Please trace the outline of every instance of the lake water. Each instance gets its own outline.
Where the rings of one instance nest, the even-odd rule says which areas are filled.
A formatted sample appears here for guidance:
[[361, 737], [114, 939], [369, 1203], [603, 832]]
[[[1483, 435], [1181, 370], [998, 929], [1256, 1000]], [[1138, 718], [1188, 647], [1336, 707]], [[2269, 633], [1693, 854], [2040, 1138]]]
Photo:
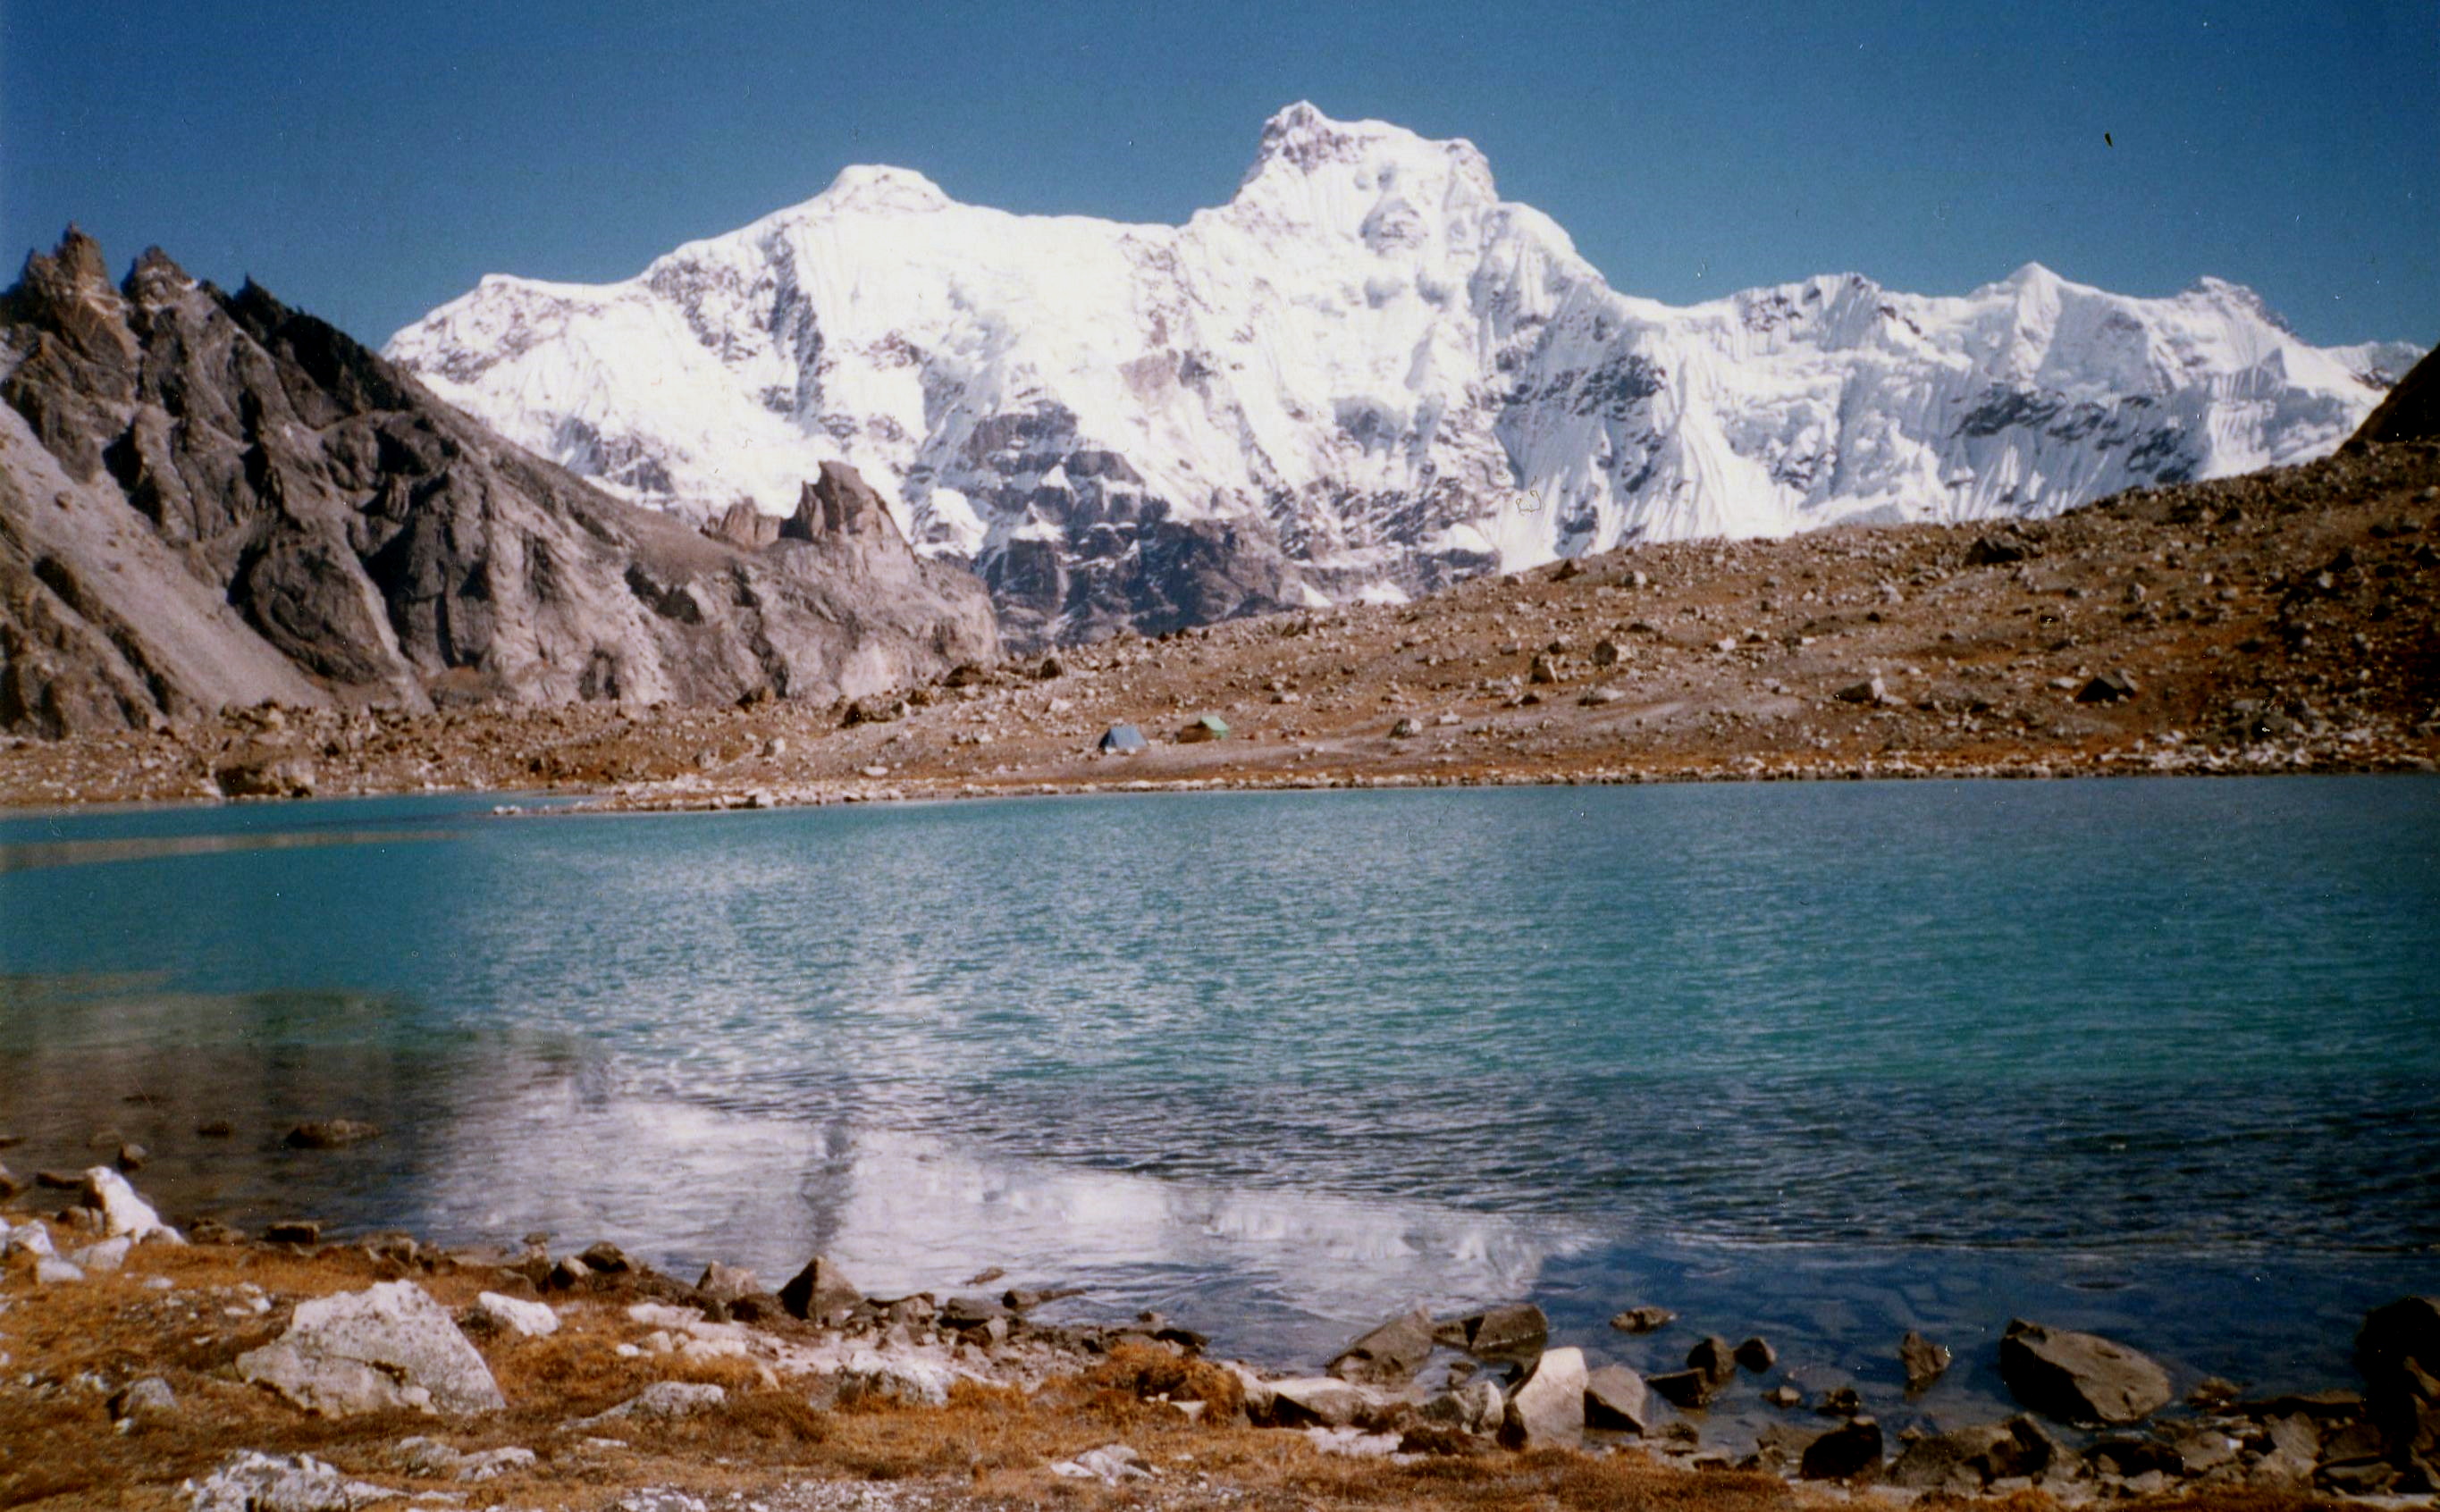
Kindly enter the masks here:
[[[1894, 1392], [1893, 1339], [1911, 1325], [1954, 1345], [1961, 1366], [1918, 1409], [1950, 1418], [1996, 1404], [1995, 1339], [2012, 1313], [2112, 1332], [2162, 1357], [2183, 1382], [2208, 1370], [2271, 1387], [2345, 1384], [2353, 1324], [2372, 1304], [2440, 1284], [2440, 781], [2289, 779], [1796, 785], [1145, 796], [678, 816], [493, 818], [489, 799], [446, 798], [26, 816], [0, 822], [0, 1130], [25, 1136], [13, 1166], [81, 1165], [110, 1130], [155, 1152], [139, 1183], [171, 1212], [503, 1242], [544, 1229], [568, 1249], [603, 1236], [684, 1274], [714, 1257], [778, 1280], [820, 1250], [873, 1292], [950, 1289], [991, 1265], [1019, 1283], [1085, 1284], [1078, 1317], [1157, 1308], [1269, 1363], [1314, 1362], [1395, 1307], [1532, 1297], [1594, 1356], [1666, 1369], [1699, 1330], [1770, 1335], [1801, 1383]], [[276, 1139], [297, 1117], [373, 1119], [386, 1137], [344, 1153], [288, 1153]], [[1645, 1301], [1679, 1309], [1682, 1325], [1647, 1340], [1610, 1333], [1608, 1313]]]

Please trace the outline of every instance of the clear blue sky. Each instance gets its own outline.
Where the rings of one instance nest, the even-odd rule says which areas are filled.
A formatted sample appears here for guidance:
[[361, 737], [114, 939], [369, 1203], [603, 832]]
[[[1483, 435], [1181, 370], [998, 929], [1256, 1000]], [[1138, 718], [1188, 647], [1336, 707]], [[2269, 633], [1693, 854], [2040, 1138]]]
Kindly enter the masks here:
[[2072, 278], [2134, 294], [2169, 294], [2210, 273], [2252, 285], [2316, 341], [2440, 338], [2440, 4], [2218, 4], [2139, 0], [1811, 6], [1414, 3], [1396, 6], [1121, 3], [815, 6], [724, 0], [591, 5], [0, 0], [0, 256], [49, 243], [71, 218], [100, 238], [115, 265], [157, 241], [197, 274], [232, 285], [243, 276], [374, 342], [491, 271], [590, 282], [628, 276], [658, 253], [811, 196], [854, 161], [918, 168], [960, 199], [1014, 209], [1173, 222], [1232, 193], [1266, 116], [1293, 99], [1477, 142], [1506, 195], [1552, 213], [1617, 288], [1678, 303], [1820, 272], [1859, 271], [1906, 291], [1956, 294], [2037, 259]]

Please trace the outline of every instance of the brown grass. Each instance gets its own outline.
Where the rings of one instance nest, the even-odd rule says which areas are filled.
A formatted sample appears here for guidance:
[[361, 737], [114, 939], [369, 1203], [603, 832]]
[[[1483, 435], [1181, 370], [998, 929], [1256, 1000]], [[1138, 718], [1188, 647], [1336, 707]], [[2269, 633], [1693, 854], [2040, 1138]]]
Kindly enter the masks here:
[[[1390, 1507], [1462, 1512], [1527, 1507], [1589, 1512], [1783, 1512], [1821, 1499], [1766, 1475], [1678, 1472], [1634, 1450], [1600, 1455], [1550, 1452], [1428, 1459], [1408, 1466], [1321, 1455], [1303, 1435], [1242, 1426], [1242, 1387], [1230, 1372], [1152, 1344], [1124, 1343], [1088, 1368], [1034, 1393], [965, 1382], [942, 1407], [907, 1408], [868, 1398], [837, 1411], [816, 1407], [809, 1382], [769, 1384], [753, 1361], [618, 1356], [612, 1346], [649, 1331], [623, 1315], [632, 1294], [617, 1288], [562, 1307], [563, 1328], [547, 1340], [476, 1340], [511, 1405], [485, 1419], [458, 1420], [398, 1414], [333, 1420], [307, 1415], [234, 1378], [235, 1357], [282, 1332], [296, 1300], [361, 1287], [399, 1271], [347, 1250], [305, 1257], [253, 1249], [139, 1249], [123, 1273], [37, 1290], [23, 1263], [0, 1274], [0, 1345], [12, 1359], [0, 1379], [0, 1507], [164, 1509], [180, 1506], [179, 1481], [206, 1474], [240, 1449], [316, 1455], [353, 1474], [417, 1490], [453, 1490], [472, 1508], [512, 1505], [541, 1512], [595, 1512], [638, 1485], [679, 1486], [698, 1496], [816, 1481], [920, 1483], [934, 1504], [979, 1508], [1229, 1507], [1331, 1512]], [[529, 1470], [473, 1485], [404, 1479], [389, 1461], [391, 1445], [421, 1433], [467, 1451], [520, 1444], [541, 1456]], [[721, 1411], [675, 1422], [623, 1422], [581, 1433], [563, 1429], [666, 1378], [715, 1381], [730, 1392]], [[1118, 1489], [1051, 1476], [1048, 1466], [1114, 1441], [1131, 1445], [1162, 1475]], [[142, 1375], [160, 1375], [179, 1396], [178, 1412], [117, 1432], [105, 1406], [109, 1392]], [[2154, 1505], [2208, 1512], [2292, 1512], [2305, 1499], [2249, 1493], [2180, 1496]], [[440, 1270], [414, 1279], [452, 1308], [500, 1284], [493, 1272]], [[246, 1282], [270, 1295], [272, 1310], [240, 1319], [222, 1314]], [[2051, 1512], [2047, 1497], [2010, 1498], [2006, 1512]], [[1208, 1402], [1200, 1422], [1171, 1404]], [[145, 1288], [156, 1274], [177, 1283], [169, 1293]]]

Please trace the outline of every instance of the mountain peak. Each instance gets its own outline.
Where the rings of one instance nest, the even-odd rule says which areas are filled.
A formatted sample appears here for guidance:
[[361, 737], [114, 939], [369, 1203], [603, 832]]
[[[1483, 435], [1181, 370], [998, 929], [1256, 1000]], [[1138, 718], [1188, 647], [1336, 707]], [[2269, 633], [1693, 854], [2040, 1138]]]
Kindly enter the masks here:
[[2248, 286], [2211, 276], [2199, 277], [2190, 292], [2220, 304], [2248, 311], [2277, 330], [2293, 335], [2292, 329], [2283, 316], [2267, 302], [2259, 293]]
[[1334, 165], [1443, 166], [1477, 182], [1486, 197], [1493, 193], [1489, 163], [1471, 142], [1462, 138], [1434, 140], [1390, 122], [1373, 119], [1337, 120], [1325, 115], [1309, 101], [1298, 101], [1274, 114], [1265, 124], [1255, 160], [1244, 182], [1251, 184], [1278, 166], [1309, 175]]
[[926, 212], [949, 207], [955, 203], [940, 187], [920, 171], [884, 165], [852, 165], [843, 168], [814, 204], [828, 207], [865, 210]]

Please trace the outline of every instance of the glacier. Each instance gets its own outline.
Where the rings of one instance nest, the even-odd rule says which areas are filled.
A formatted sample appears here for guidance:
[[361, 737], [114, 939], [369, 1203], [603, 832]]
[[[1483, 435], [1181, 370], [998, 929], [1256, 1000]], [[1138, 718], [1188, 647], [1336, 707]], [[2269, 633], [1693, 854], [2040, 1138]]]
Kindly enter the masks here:
[[2165, 299], [2109, 294], [2032, 264], [1961, 296], [1902, 294], [1856, 274], [1814, 277], [1680, 308], [1614, 291], [1548, 215], [1499, 198], [1481, 152], [1375, 120], [1338, 121], [1301, 102], [1272, 116], [1236, 195], [1175, 226], [1014, 214], [956, 202], [919, 172], [851, 166], [815, 199], [659, 258], [634, 279], [595, 287], [495, 276], [393, 336], [386, 354], [498, 432], [633, 500], [710, 521], [741, 501], [783, 515], [825, 459], [856, 466], [921, 552], [966, 562], [990, 585], [1010, 641], [1024, 646], [1175, 627], [1287, 606], [1401, 599], [1484, 571], [1513, 571], [1635, 541], [1781, 535], [1827, 525], [2053, 514], [2114, 491], [2308, 460], [2339, 446], [2420, 351], [2408, 344], [2311, 347], [2245, 288], [2211, 278]]

